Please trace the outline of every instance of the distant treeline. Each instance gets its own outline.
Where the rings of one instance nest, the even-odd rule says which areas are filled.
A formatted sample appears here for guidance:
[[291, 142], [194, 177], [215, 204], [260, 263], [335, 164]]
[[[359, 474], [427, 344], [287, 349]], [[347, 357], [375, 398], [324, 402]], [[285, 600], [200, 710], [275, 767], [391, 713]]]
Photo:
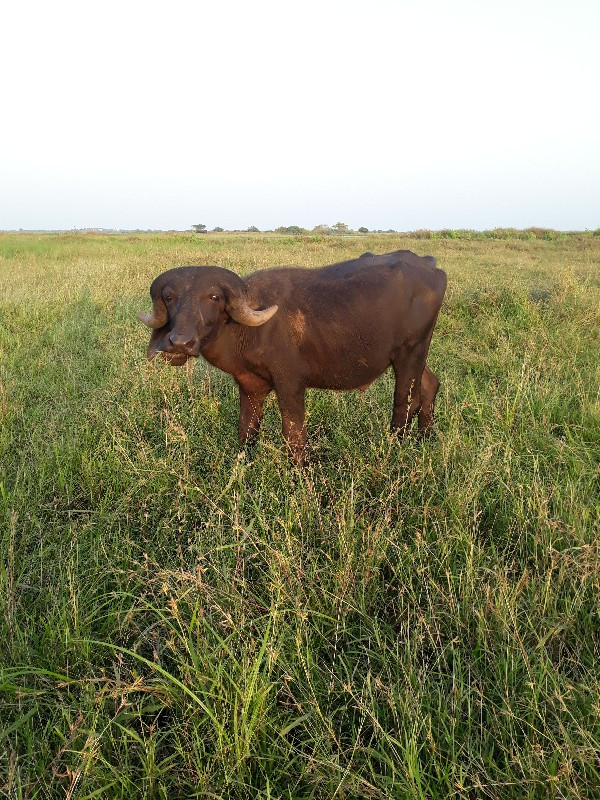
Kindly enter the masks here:
[[530, 240], [534, 239], [555, 240], [569, 236], [580, 235], [600, 236], [600, 228], [592, 231], [559, 231], [549, 228], [531, 227], [526, 229], [506, 228], [499, 228], [481, 231], [466, 229], [445, 229], [436, 231], [418, 230], [400, 235], [418, 239], [434, 239], [438, 238], [453, 239], [511, 239]]
[[[323, 225], [316, 226], [310, 230], [297, 225], [281, 226], [272, 230], [266, 230], [262, 232], [298, 236], [363, 236], [369, 234], [389, 234], [414, 239], [511, 239], [530, 240], [534, 239], [555, 240], [568, 236], [583, 235], [600, 236], [600, 228], [592, 231], [558, 231], [554, 229], [541, 227], [530, 227], [525, 229], [509, 228], [498, 228], [481, 231], [470, 229], [448, 229], [434, 230], [422, 229], [411, 231], [398, 231], [394, 229], [376, 229], [370, 230], [364, 226], [354, 230], [342, 222], [333, 226]], [[257, 227], [252, 226], [244, 230], [236, 230], [228, 231], [221, 228], [215, 228], [211, 231], [204, 229], [195, 232], [204, 233], [261, 233]]]
[[419, 230], [399, 235], [419, 239], [486, 239], [509, 239], [530, 240], [534, 239], [555, 240], [570, 236], [579, 236], [583, 235], [600, 236], [600, 228], [592, 231], [559, 231], [549, 228], [531, 227], [526, 229], [506, 228], [499, 228], [481, 231], [466, 229], [445, 229], [436, 231], [424, 230]]
[[[219, 226], [209, 230], [204, 226], [192, 226], [195, 233], [208, 235], [213, 234], [278, 234], [296, 236], [364, 236], [370, 234], [393, 234], [398, 237], [414, 239], [481, 239], [556, 240], [572, 236], [600, 236], [600, 229], [580, 231], [559, 231], [551, 228], [531, 227], [525, 229], [509, 228], [498, 228], [480, 231], [471, 229], [444, 229], [438, 230], [420, 229], [412, 231], [401, 231], [393, 229], [368, 229], [364, 227], [354, 230], [341, 222], [333, 226], [319, 225], [309, 229], [294, 225], [288, 226], [281, 226], [273, 230], [260, 231], [255, 225], [245, 229], [225, 229]], [[180, 234], [189, 234], [189, 230], [141, 229], [117, 229], [95, 228], [42, 230], [22, 229], [16, 230], [5, 230], [0, 233], [49, 234]]]
[[[392, 229], [372, 229], [362, 228], [355, 230], [348, 228], [342, 231], [322, 226], [318, 226], [310, 230], [297, 226], [282, 226], [272, 230], [267, 230], [262, 232], [299, 236], [364, 236], [370, 234], [392, 234], [396, 236], [413, 239], [481, 239], [556, 240], [571, 236], [600, 236], [600, 229], [581, 231], [559, 231], [551, 228], [531, 227], [526, 229], [508, 228], [498, 228], [481, 231], [470, 229], [450, 229], [434, 230], [422, 229], [411, 231], [399, 231]], [[259, 233], [255, 227], [245, 230], [224, 231], [220, 229], [213, 231], [219, 233]]]

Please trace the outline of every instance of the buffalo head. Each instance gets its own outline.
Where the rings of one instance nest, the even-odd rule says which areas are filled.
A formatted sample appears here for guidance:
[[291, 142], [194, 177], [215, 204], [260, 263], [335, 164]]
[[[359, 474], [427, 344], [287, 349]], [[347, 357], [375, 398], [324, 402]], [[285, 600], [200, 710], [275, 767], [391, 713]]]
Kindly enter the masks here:
[[151, 329], [152, 333], [147, 352], [149, 360], [161, 351], [170, 364], [177, 366], [184, 364], [189, 357], [198, 357], [203, 347], [216, 338], [223, 325], [231, 320], [246, 326], [259, 326], [268, 321], [278, 310], [276, 304], [264, 310], [255, 310], [248, 306], [246, 285], [242, 279], [234, 273], [223, 268], [208, 266], [187, 266], [171, 269], [161, 274], [153, 282], [150, 289], [153, 306], [151, 315], [140, 311], [137, 318]]

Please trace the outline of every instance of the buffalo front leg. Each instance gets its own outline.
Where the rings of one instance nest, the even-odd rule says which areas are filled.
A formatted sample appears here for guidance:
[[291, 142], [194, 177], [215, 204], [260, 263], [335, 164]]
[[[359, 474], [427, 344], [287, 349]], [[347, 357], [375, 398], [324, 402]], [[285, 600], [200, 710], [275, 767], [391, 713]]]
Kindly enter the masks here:
[[238, 438], [240, 446], [250, 446], [254, 444], [258, 435], [263, 414], [264, 401], [272, 388], [265, 383], [254, 382], [252, 387], [238, 383], [240, 400], [240, 411], [238, 429]]
[[396, 358], [393, 363], [395, 378], [394, 405], [391, 425], [392, 431], [403, 437], [408, 431], [414, 416], [421, 409], [421, 382], [428, 348], [414, 348], [412, 351]]
[[276, 386], [277, 397], [282, 419], [282, 432], [292, 459], [297, 464], [301, 466], [304, 462], [304, 453], [306, 442], [305, 413], [305, 392], [303, 388], [292, 391], [287, 388], [281, 392]]
[[440, 383], [436, 375], [430, 370], [428, 366], [425, 366], [421, 380], [421, 407], [418, 414], [418, 428], [420, 437], [424, 437], [430, 434], [433, 428], [434, 422], [434, 410], [435, 400], [439, 387]]

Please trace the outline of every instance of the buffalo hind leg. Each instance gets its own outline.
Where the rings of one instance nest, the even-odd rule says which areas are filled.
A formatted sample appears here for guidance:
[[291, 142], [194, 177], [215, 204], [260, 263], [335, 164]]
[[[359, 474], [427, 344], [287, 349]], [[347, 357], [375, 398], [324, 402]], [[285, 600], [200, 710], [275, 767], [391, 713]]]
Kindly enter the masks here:
[[434, 410], [435, 400], [439, 387], [440, 383], [436, 375], [426, 365], [423, 371], [421, 379], [421, 407], [418, 413], [418, 429], [420, 437], [427, 437], [432, 431], [434, 423]]
[[261, 381], [255, 381], [252, 386], [244, 385], [238, 382], [240, 401], [240, 411], [238, 429], [238, 438], [240, 446], [252, 446], [256, 441], [259, 431], [263, 415], [263, 410], [264, 402], [271, 389], [269, 385]]

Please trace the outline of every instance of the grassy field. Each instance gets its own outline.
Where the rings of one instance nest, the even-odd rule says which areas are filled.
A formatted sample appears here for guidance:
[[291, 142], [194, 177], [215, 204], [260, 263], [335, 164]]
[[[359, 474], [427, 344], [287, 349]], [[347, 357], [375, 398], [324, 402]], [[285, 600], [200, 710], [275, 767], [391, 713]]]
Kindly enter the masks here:
[[[249, 235], [4, 235], [0, 239], [0, 794], [12, 798], [406, 798], [415, 799], [600, 798], [600, 580], [598, 534], [600, 237], [588, 235], [535, 239], [438, 238], [426, 241], [391, 235], [352, 237]], [[280, 264], [318, 265], [400, 247], [433, 254], [450, 278], [428, 361], [442, 380], [434, 439], [400, 443], [388, 435], [393, 382], [387, 373], [364, 393], [309, 392], [307, 410], [311, 466], [303, 473], [290, 466], [283, 450], [276, 403], [269, 400], [260, 443], [251, 458], [237, 458], [237, 392], [231, 378], [200, 362], [182, 370], [144, 362], [148, 334], [134, 314], [150, 308], [148, 285], [158, 273], [177, 264], [212, 263], [242, 272]]]

